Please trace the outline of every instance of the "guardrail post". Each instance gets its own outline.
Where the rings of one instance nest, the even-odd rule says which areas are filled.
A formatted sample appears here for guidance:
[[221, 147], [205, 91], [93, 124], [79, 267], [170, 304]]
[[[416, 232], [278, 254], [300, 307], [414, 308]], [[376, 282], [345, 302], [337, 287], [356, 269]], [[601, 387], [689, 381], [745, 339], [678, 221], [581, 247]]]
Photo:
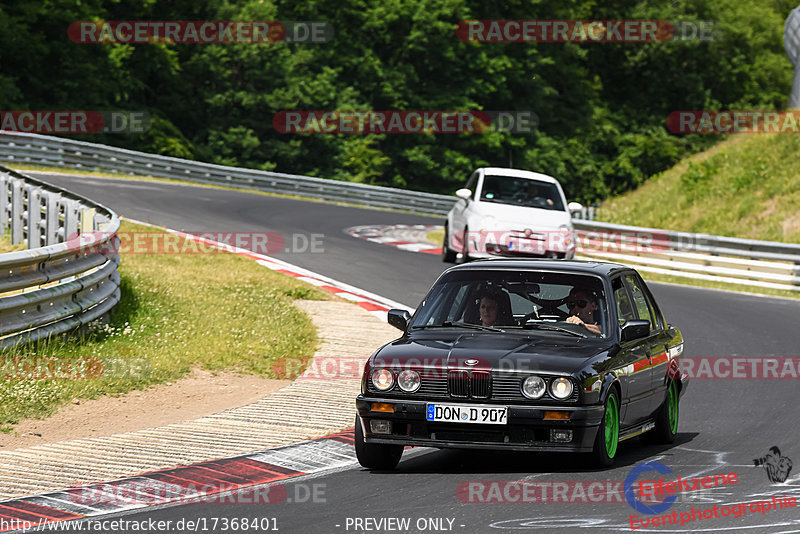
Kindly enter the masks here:
[[59, 193], [46, 192], [45, 237], [45, 245], [49, 246], [58, 243], [59, 217], [59, 210], [58, 208], [60, 197]]
[[9, 225], [10, 216], [9, 195], [9, 177], [4, 174], [0, 174], [0, 236], [4, 235]]
[[41, 240], [42, 190], [38, 186], [26, 185], [27, 195], [27, 211], [28, 215], [27, 219], [28, 225], [27, 235], [28, 249], [34, 249], [42, 246]]
[[82, 209], [80, 212], [80, 230], [81, 234], [86, 233], [95, 232], [95, 217], [96, 211], [93, 207], [88, 209]]
[[15, 245], [23, 241], [24, 218], [23, 189], [23, 183], [18, 180], [11, 180], [11, 214], [10, 218], [11, 238], [12, 244]]
[[61, 198], [59, 202], [60, 210], [63, 209], [64, 220], [63, 225], [63, 239], [68, 240], [76, 235], [78, 231], [79, 221], [79, 207], [76, 201]]

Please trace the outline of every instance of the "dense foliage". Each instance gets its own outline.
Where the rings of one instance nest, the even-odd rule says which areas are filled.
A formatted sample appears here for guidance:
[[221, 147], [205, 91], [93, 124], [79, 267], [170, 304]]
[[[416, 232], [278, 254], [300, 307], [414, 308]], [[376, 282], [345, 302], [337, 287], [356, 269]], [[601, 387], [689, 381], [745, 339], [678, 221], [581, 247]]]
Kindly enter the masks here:
[[[550, 173], [560, 178], [571, 198], [590, 202], [635, 187], [649, 176], [717, 140], [716, 136], [676, 136], [666, 132], [665, 117], [674, 110], [785, 108], [793, 71], [782, 47], [783, 22], [797, 0], [609, 0], [508, 0], [498, 3], [469, 0], [402, 0], [388, 3], [352, 0], [298, 2], [291, 0], [173, 0], [19, 0], [0, 7], [0, 108], [7, 110], [78, 109], [147, 110], [155, 119], [147, 132], [138, 136], [94, 135], [85, 140], [211, 162], [447, 193], [460, 186], [474, 167], [485, 165], [512, 166]], [[526, 135], [497, 132], [476, 135], [312, 135], [280, 134], [272, 128], [272, 117], [281, 110], [534, 110], [540, 120], [539, 129]], [[66, 28], [75, 20], [326, 20], [334, 26], [335, 38], [327, 44], [80, 44], [69, 41]], [[715, 21], [716, 40], [640, 44], [632, 43], [464, 43], [456, 37], [457, 23], [465, 19], [650, 19]]]

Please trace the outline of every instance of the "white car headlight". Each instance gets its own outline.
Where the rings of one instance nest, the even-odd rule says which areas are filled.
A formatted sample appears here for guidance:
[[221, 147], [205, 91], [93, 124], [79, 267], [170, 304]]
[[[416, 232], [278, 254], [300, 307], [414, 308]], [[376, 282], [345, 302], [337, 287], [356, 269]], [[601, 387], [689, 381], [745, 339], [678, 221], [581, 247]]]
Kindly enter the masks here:
[[571, 381], [566, 378], [560, 377], [552, 380], [550, 387], [550, 391], [553, 396], [558, 399], [565, 399], [571, 396], [573, 390], [573, 386]]
[[523, 395], [531, 399], [538, 399], [542, 397], [546, 390], [546, 385], [543, 379], [538, 376], [529, 376], [523, 382], [521, 390]]
[[391, 371], [387, 369], [379, 369], [374, 371], [373, 372], [371, 378], [373, 384], [375, 388], [381, 391], [385, 391], [390, 390], [394, 383], [394, 377]]
[[418, 390], [421, 384], [421, 382], [419, 373], [413, 370], [405, 370], [398, 374], [397, 382], [400, 389], [406, 392], [412, 393]]

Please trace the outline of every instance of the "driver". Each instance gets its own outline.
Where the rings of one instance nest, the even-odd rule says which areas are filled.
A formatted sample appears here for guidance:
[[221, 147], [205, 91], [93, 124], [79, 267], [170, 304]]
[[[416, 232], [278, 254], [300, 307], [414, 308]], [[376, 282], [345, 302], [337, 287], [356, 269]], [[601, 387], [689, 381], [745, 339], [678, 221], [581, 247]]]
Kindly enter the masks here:
[[577, 288], [573, 288], [567, 297], [566, 304], [570, 314], [566, 321], [569, 323], [583, 326], [590, 332], [597, 334], [601, 334], [601, 328], [595, 317], [595, 311], [597, 308], [597, 299], [593, 292], [583, 289]]
[[547, 196], [543, 196], [535, 182], [531, 182], [526, 185], [526, 189], [518, 194], [518, 201], [525, 202], [534, 206], [543, 206], [552, 207], [554, 204], [553, 200]]

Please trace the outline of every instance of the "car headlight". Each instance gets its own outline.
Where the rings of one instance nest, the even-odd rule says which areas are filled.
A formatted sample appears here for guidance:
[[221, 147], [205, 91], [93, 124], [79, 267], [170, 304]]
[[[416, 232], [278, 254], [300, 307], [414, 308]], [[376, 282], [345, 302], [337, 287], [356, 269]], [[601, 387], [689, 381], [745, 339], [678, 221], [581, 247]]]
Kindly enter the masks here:
[[403, 391], [411, 393], [415, 392], [420, 388], [421, 382], [419, 373], [413, 370], [403, 370], [398, 376], [397, 381], [398, 385]]
[[371, 379], [373, 384], [375, 388], [381, 391], [387, 391], [393, 386], [394, 382], [394, 377], [391, 371], [387, 369], [380, 369], [373, 371]]
[[561, 377], [555, 379], [551, 382], [550, 391], [553, 396], [558, 399], [565, 399], [571, 396], [573, 390], [573, 386], [571, 381], [566, 378]]
[[546, 385], [543, 379], [538, 376], [528, 376], [523, 382], [521, 390], [523, 395], [531, 399], [538, 399], [542, 397], [546, 390]]

